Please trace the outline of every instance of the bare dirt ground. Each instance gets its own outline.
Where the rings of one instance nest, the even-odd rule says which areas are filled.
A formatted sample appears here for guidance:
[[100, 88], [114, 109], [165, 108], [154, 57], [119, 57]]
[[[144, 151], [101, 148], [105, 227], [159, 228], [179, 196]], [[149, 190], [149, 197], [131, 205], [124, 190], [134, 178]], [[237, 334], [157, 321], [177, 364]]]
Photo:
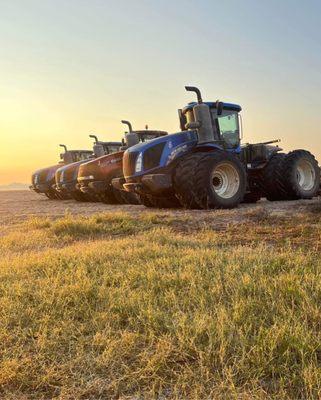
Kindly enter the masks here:
[[263, 200], [255, 204], [241, 204], [237, 209], [229, 210], [210, 210], [206, 211], [202, 210], [179, 210], [181, 209], [170, 210], [148, 209], [143, 206], [131, 205], [109, 205], [101, 203], [82, 203], [71, 200], [60, 201], [58, 200], [51, 200], [30, 191], [0, 191], [0, 218], [1, 226], [0, 230], [16, 224], [31, 217], [41, 217], [58, 218], [67, 214], [76, 215], [90, 215], [103, 212], [111, 213], [120, 212], [126, 212], [132, 215], [137, 215], [141, 213], [154, 213], [160, 215], [169, 215], [177, 217], [182, 217], [187, 216], [198, 221], [210, 222], [217, 229], [223, 228], [228, 224], [232, 224], [247, 220], [253, 214], [260, 215], [260, 213], [269, 213], [269, 215], [282, 216], [291, 219], [300, 213], [307, 211], [311, 211], [317, 207], [321, 209], [321, 199], [305, 200], [281, 202], [270, 202]]

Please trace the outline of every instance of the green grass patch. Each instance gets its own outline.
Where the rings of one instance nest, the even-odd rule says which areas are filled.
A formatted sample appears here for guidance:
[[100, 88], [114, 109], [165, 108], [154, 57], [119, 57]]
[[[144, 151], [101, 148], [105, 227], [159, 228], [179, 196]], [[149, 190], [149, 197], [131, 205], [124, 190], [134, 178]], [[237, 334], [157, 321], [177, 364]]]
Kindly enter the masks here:
[[[104, 214], [86, 218], [65, 217], [54, 221], [30, 221], [1, 239], [0, 284], [0, 399], [110, 399], [208, 399], [307, 399], [318, 398], [321, 392], [321, 260], [317, 249], [320, 242], [317, 229], [307, 229], [308, 222], [304, 219], [300, 230], [297, 223], [283, 221], [283, 243], [273, 242], [275, 229], [267, 215], [256, 225], [252, 215], [248, 223], [216, 231], [196, 221], [191, 234], [191, 219], [183, 217], [179, 228], [179, 216], [161, 216], [131, 217], [124, 214], [113, 215]], [[308, 253], [301, 241], [304, 237], [315, 244]], [[42, 237], [45, 241], [44, 247], [37, 244]], [[23, 241], [23, 233], [27, 225], [28, 233]], [[261, 232], [260, 240], [255, 237]]]

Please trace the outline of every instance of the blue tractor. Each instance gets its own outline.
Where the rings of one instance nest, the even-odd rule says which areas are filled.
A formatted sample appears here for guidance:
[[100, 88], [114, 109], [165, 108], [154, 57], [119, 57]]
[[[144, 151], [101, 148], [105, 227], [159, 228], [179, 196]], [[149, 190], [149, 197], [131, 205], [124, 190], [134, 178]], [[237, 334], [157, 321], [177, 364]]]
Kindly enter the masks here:
[[320, 170], [317, 162], [312, 154], [304, 150], [296, 150], [287, 154], [281, 153], [281, 148], [272, 144], [278, 140], [262, 143], [241, 145], [241, 132], [240, 113], [241, 109], [239, 105], [220, 102], [203, 102], [199, 88], [187, 86], [185, 90], [197, 93], [197, 102], [190, 103], [179, 112], [181, 132], [175, 133], [133, 146], [124, 153], [123, 168], [125, 182], [114, 179], [113, 184], [119, 188], [120, 183], [124, 190], [137, 193], [145, 207], [173, 207], [182, 206], [186, 208], [206, 209], [211, 208], [234, 208], [242, 201], [255, 202], [264, 196], [272, 201], [277, 200], [304, 199], [311, 198], [317, 194], [320, 186]]

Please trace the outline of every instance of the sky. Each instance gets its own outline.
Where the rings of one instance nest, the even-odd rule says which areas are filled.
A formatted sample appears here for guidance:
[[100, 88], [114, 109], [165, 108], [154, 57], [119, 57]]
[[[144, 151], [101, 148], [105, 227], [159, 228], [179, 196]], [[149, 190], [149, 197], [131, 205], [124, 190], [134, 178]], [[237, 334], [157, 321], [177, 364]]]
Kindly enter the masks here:
[[15, 182], [28, 183], [33, 170], [56, 163], [60, 154], [59, 143], [64, 143], [70, 148], [92, 148], [92, 142], [88, 135], [95, 133], [101, 140], [120, 140], [124, 131], [120, 119], [129, 119], [137, 130], [148, 124], [150, 128], [175, 132], [179, 130], [177, 110], [194, 99], [193, 94], [185, 92], [184, 85], [194, 85], [201, 88], [204, 100], [233, 102], [241, 105], [245, 142], [259, 142], [277, 138], [281, 139], [281, 146], [287, 151], [299, 148], [310, 150], [321, 161], [321, 22], [321, 1], [273, 0], [260, 2], [252, 0], [200, 0], [196, 1], [144, 0], [0, 0], [0, 184]]

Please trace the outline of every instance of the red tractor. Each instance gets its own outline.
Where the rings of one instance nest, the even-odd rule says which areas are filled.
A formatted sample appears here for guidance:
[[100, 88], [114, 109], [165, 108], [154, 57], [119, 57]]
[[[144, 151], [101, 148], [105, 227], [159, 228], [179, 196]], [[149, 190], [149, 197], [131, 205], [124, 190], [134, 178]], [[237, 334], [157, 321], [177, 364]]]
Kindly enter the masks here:
[[139, 200], [136, 194], [117, 189], [111, 183], [114, 178], [123, 179], [123, 155], [126, 149], [139, 143], [162, 136], [167, 135], [165, 131], [146, 130], [133, 131], [131, 123], [127, 121], [123, 120], [121, 122], [128, 126], [129, 133], [125, 133], [125, 139], [123, 139], [123, 145], [119, 151], [112, 154], [108, 154], [80, 165], [78, 175], [78, 187], [83, 194], [98, 197], [100, 201], [109, 204], [138, 204]]

